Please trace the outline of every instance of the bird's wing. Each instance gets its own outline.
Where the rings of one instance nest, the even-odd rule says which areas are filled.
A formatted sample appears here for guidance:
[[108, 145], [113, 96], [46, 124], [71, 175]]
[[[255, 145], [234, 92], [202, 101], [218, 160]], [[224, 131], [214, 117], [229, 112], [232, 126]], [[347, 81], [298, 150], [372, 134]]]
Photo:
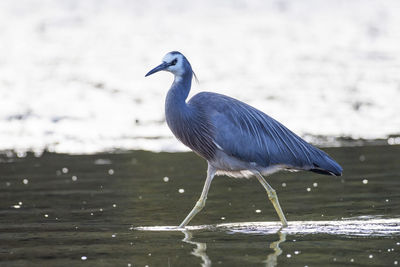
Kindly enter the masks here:
[[189, 102], [204, 109], [214, 127], [214, 141], [224, 152], [241, 160], [248, 162], [253, 162], [260, 166], [265, 167], [275, 165], [285, 165], [291, 168], [299, 169], [312, 170], [323, 173], [325, 172], [340, 175], [342, 170], [340, 166], [324, 152], [314, 147], [292, 132], [280, 123], [262, 112], [240, 101], [227, 96], [214, 93], [204, 92], [194, 96]]

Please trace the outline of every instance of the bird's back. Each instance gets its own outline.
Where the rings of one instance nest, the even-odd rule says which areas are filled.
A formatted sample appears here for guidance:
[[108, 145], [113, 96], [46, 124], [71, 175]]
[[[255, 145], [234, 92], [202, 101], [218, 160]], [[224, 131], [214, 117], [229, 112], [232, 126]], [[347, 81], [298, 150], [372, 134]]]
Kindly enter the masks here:
[[188, 103], [189, 108], [207, 115], [202, 119], [206, 119], [213, 129], [212, 134], [213, 142], [225, 153], [244, 162], [255, 164], [261, 168], [281, 165], [287, 168], [308, 170], [324, 174], [341, 175], [342, 169], [335, 161], [324, 152], [317, 148], [309, 144], [277, 121], [253, 107], [233, 98], [220, 94], [208, 92], [202, 92], [192, 97]]

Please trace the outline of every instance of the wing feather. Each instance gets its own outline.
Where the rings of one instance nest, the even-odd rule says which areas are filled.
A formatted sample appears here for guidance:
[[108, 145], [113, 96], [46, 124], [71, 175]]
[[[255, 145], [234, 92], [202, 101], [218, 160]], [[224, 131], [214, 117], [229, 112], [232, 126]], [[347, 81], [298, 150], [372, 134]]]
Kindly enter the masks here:
[[225, 153], [244, 161], [257, 163], [259, 166], [266, 167], [274, 165], [284, 165], [296, 169], [302, 169], [316, 171], [322, 173], [340, 175], [343, 169], [331, 158], [324, 152], [308, 143], [280, 123], [269, 116], [253, 107], [233, 98], [223, 95], [207, 92], [203, 92], [194, 96], [188, 103], [203, 109], [208, 114], [208, 118], [211, 122], [215, 131], [213, 141], [221, 147]]

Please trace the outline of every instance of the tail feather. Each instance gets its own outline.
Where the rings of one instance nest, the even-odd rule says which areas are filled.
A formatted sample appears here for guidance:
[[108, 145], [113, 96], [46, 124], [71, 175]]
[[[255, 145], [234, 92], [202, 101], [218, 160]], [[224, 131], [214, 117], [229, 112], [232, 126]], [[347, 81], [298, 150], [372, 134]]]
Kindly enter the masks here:
[[327, 155], [328, 154], [323, 153], [323, 157], [319, 157], [314, 163], [313, 161], [314, 168], [310, 168], [310, 171], [315, 172], [321, 174], [332, 175], [337, 176], [341, 176], [342, 174], [343, 169], [342, 168], [337, 162]]

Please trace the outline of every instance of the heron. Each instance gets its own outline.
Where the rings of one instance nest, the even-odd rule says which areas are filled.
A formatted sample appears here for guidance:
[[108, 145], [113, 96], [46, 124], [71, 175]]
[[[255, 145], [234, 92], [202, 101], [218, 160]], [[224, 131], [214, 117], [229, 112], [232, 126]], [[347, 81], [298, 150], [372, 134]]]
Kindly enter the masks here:
[[163, 58], [162, 63], [148, 72], [145, 77], [160, 71], [166, 71], [174, 74], [174, 80], [167, 94], [165, 102], [165, 117], [168, 126], [177, 139], [207, 161], [207, 177], [200, 197], [193, 208], [178, 227], [183, 228], [204, 208], [211, 183], [215, 175], [225, 175], [235, 177], [256, 177], [264, 188], [282, 224], [282, 227], [287, 227], [288, 223], [280, 205], [276, 192], [263, 177], [282, 170], [304, 170], [327, 175], [342, 176], [342, 167], [326, 153], [310, 144], [294, 133], [279, 122], [261, 111], [243, 102], [228, 96], [212, 92], [200, 92], [187, 100], [191, 87], [193, 76], [197, 79], [187, 58], [181, 52], [173, 51], [166, 54]]

